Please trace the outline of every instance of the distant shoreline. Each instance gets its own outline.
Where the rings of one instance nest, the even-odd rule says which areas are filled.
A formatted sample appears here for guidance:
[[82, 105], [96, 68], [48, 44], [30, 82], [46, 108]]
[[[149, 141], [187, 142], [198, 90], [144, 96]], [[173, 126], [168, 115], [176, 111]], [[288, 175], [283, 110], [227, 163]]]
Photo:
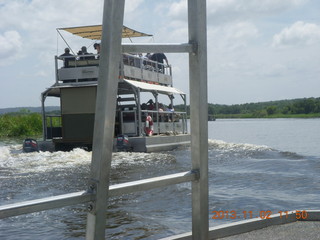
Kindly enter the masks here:
[[[18, 113], [22, 111], [27, 112], [37, 113], [41, 113], [42, 111], [42, 107], [13, 107], [11, 108], [1, 108], [0, 111], [0, 116], [1, 114], [12, 113]], [[56, 106], [46, 106], [46, 111], [53, 111], [60, 110], [60, 107]]]
[[217, 119], [250, 119], [248, 118], [257, 119], [266, 119], [285, 118], [320, 118], [320, 113], [311, 113], [309, 114], [276, 114], [272, 115], [262, 116], [256, 117], [258, 116], [252, 116], [252, 114], [219, 114], [214, 116], [216, 120]]

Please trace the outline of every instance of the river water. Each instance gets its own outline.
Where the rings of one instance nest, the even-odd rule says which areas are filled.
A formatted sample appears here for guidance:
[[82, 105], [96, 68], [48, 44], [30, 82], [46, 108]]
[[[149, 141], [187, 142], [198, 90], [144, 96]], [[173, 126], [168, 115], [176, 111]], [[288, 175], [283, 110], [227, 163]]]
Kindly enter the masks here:
[[[293, 210], [319, 209], [320, 177], [320, 119], [261, 119], [219, 120], [209, 123], [209, 226], [215, 226], [233, 221], [254, 218], [263, 214], [283, 212]], [[85, 190], [89, 174], [91, 153], [77, 148], [70, 152], [58, 152], [22, 153], [21, 145], [14, 142], [2, 141], [0, 145], [0, 205]], [[191, 231], [191, 183], [185, 183], [164, 188], [151, 190], [146, 192], [130, 194], [110, 199], [109, 202], [106, 235], [108, 239], [155, 239], [189, 231]], [[85, 239], [86, 205], [77, 205], [69, 207], [8, 218], [0, 221], [0, 239], [48, 240], [63, 239]], [[190, 147], [186, 146], [169, 152], [153, 153], [114, 153], [112, 166], [111, 183], [114, 184], [190, 170]], [[231, 212], [236, 215], [235, 220], [225, 215], [215, 216], [215, 211]]]

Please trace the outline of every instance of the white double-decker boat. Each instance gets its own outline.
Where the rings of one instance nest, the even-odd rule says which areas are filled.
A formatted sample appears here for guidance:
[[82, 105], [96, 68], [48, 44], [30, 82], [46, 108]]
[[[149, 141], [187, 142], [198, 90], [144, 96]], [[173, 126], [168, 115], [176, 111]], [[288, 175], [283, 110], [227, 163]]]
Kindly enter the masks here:
[[[157, 62], [135, 55], [124, 53], [123, 58], [119, 65], [118, 92], [114, 135], [115, 145], [122, 149], [143, 152], [168, 150], [183, 144], [190, 142], [190, 136], [187, 132], [186, 94], [173, 87], [172, 72], [171, 66]], [[81, 147], [91, 149], [92, 145], [97, 90], [99, 69], [99, 54], [94, 54], [86, 55], [61, 57], [55, 56], [56, 79], [54, 84], [42, 93], [43, 125], [43, 135], [44, 141], [39, 143], [40, 150], [69, 150], [76, 147]], [[63, 30], [88, 39], [97, 40], [101, 39], [101, 25], [77, 27], [57, 29], [59, 32]], [[45, 112], [45, 102], [48, 97], [56, 97], [60, 99], [60, 115], [53, 115]], [[145, 36], [151, 36], [123, 26], [122, 38], [127, 38]], [[184, 105], [184, 111], [173, 111], [175, 94], [180, 96]], [[166, 103], [170, 108], [159, 102], [159, 98], [166, 99]]]

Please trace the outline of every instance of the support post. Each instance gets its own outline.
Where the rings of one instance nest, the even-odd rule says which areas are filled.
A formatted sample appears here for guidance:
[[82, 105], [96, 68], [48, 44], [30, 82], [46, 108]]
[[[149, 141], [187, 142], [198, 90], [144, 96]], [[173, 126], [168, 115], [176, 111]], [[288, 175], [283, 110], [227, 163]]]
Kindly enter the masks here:
[[46, 99], [45, 93], [42, 93], [41, 96], [41, 101], [42, 117], [42, 124], [43, 136], [43, 140], [44, 142], [47, 138], [47, 130], [46, 115], [44, 101], [45, 103], [45, 97]]
[[117, 90], [118, 86], [119, 66], [121, 51], [121, 38], [123, 22], [124, 8], [124, 0], [105, 0], [104, 4], [102, 34], [99, 74], [97, 93], [95, 116], [94, 131], [93, 145], [91, 169], [91, 186], [96, 196], [95, 200], [89, 207], [90, 212], [88, 213], [87, 221], [86, 240], [92, 240], [105, 239], [106, 218], [106, 214], [108, 193], [113, 144], [116, 103]]
[[198, 169], [200, 173], [200, 177], [198, 181], [192, 181], [192, 237], [196, 240], [207, 240], [209, 237], [209, 220], [208, 197], [208, 125], [207, 82], [207, 51], [206, 18], [206, 0], [188, 0], [188, 16], [189, 42], [195, 45], [196, 49], [194, 53], [189, 53], [189, 65], [190, 87], [190, 106], [191, 142], [191, 150], [192, 166], [194, 170]]

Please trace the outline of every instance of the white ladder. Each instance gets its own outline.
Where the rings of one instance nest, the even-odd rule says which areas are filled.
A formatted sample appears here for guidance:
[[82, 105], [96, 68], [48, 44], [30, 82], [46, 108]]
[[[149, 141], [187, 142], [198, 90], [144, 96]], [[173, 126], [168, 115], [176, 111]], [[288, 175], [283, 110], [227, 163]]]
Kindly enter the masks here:
[[100, 240], [105, 238], [105, 231], [107, 200], [113, 189], [109, 192], [109, 183], [112, 155], [113, 137], [117, 88], [118, 66], [120, 59], [121, 52], [154, 52], [189, 53], [190, 104], [191, 148], [192, 170], [187, 173], [181, 173], [150, 179], [125, 184], [124, 188], [131, 186], [129, 191], [120, 190], [127, 193], [136, 190], [144, 190], [192, 180], [192, 238], [198, 240], [208, 239], [209, 221], [208, 196], [208, 156], [207, 77], [206, 12], [206, 0], [188, 0], [188, 20], [189, 38], [187, 43], [177, 44], [121, 44], [121, 31], [123, 24], [124, 6], [125, 0], [104, 0], [103, 29], [101, 44], [100, 67], [95, 116], [95, 121], [90, 186], [95, 197], [90, 206], [87, 221], [86, 239]]

